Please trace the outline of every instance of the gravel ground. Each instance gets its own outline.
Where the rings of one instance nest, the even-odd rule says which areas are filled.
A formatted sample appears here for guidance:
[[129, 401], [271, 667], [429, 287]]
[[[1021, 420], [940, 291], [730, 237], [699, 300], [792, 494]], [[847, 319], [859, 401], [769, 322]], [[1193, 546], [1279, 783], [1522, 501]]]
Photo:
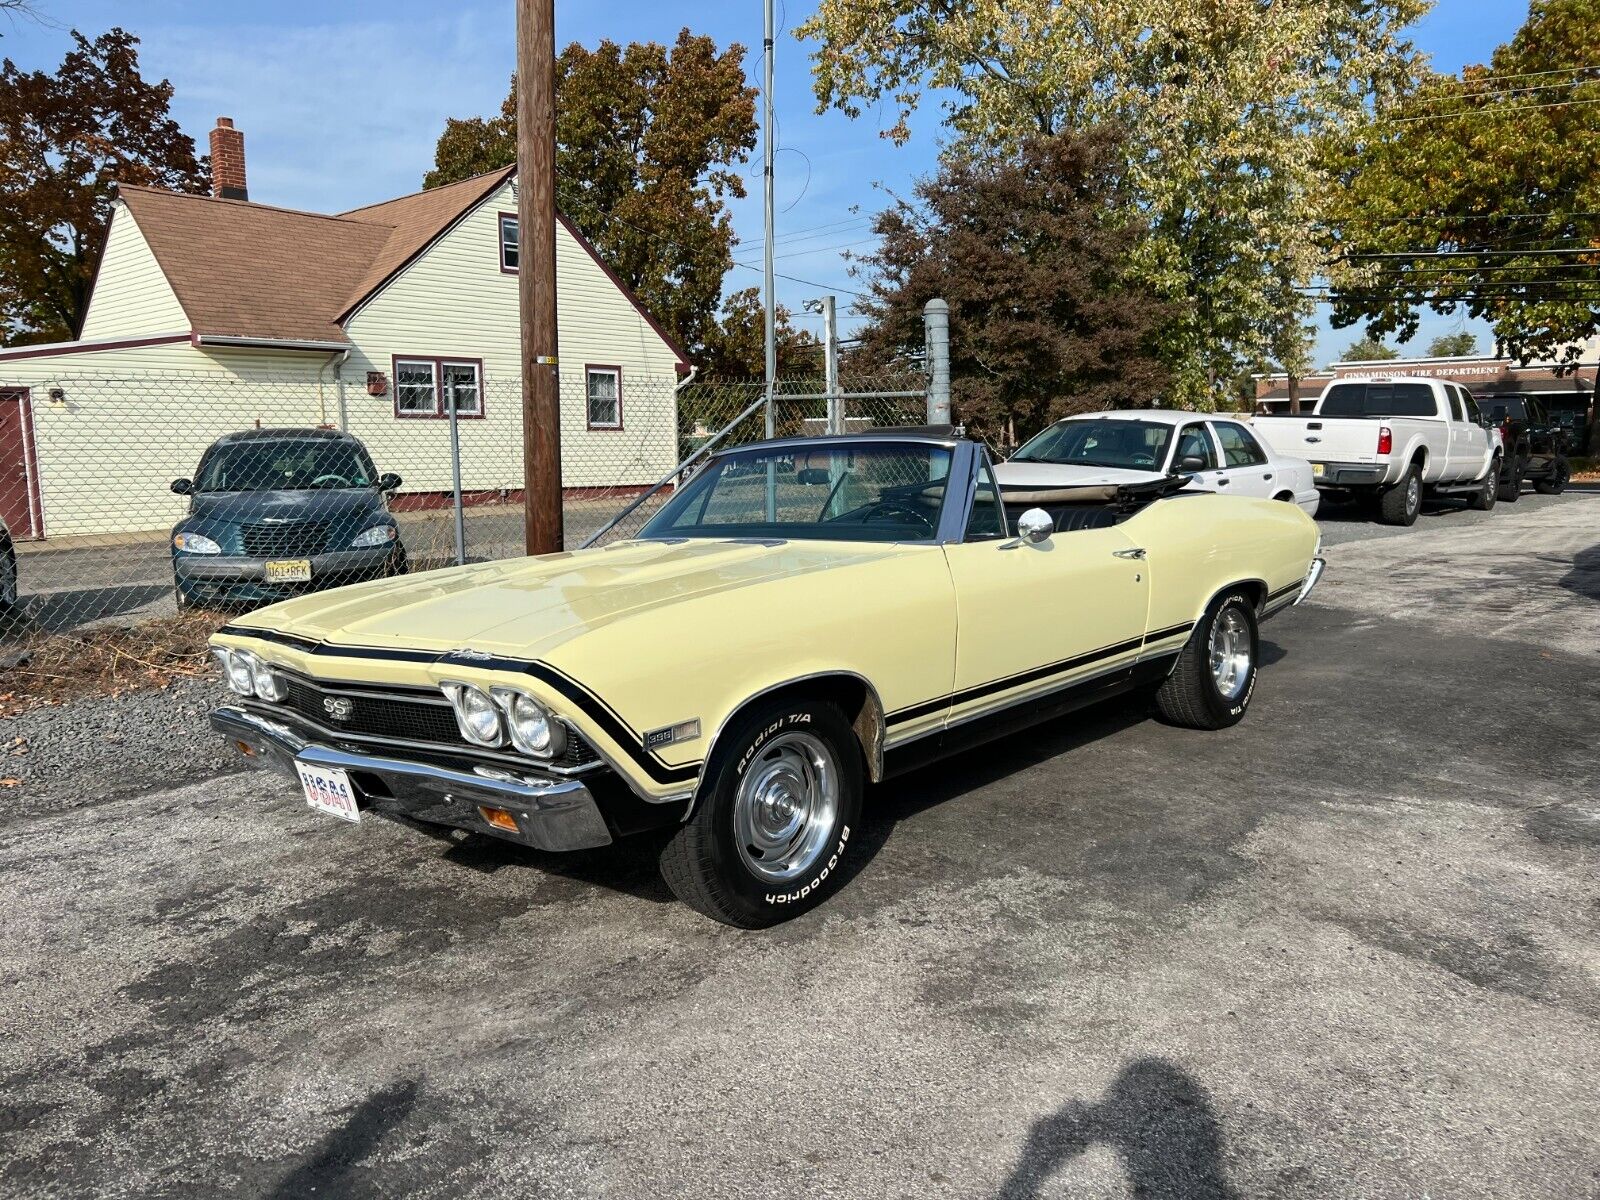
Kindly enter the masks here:
[[[1313, 601], [1266, 626], [1265, 667], [1248, 722], [1218, 735], [1171, 729], [1126, 704], [1007, 740], [873, 792], [861, 874], [826, 908], [763, 935], [726, 930], [669, 901], [645, 843], [563, 858], [371, 820], [354, 829], [314, 817], [283, 782], [251, 772], [211, 777], [193, 726], [163, 724], [168, 781], [105, 799], [110, 773], [36, 781], [54, 796], [101, 800], [79, 821], [10, 810], [0, 818], [0, 988], [0, 1194], [35, 1196], [665, 1196], [1332, 1197], [1600, 1198], [1600, 805], [1594, 764], [1600, 495], [1577, 495], [1345, 541], [1330, 536], [1330, 577]], [[1428, 608], [1396, 602], [1426, 583]]]
[[[202, 677], [177, 679], [164, 689], [131, 691], [122, 695], [33, 708], [6, 720], [0, 742], [0, 776], [19, 781], [0, 793], [0, 818], [51, 814], [159, 787], [183, 777], [201, 779], [242, 769], [240, 758], [210, 733], [205, 719], [219, 698], [220, 677], [210, 673]], [[21, 747], [4, 752], [15, 738], [24, 739]]]

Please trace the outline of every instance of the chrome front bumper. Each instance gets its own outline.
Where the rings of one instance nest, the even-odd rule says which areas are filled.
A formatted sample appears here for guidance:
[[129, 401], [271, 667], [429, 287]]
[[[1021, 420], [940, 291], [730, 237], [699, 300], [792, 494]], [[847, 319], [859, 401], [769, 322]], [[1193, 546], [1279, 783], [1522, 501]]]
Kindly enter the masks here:
[[1299, 604], [1307, 598], [1320, 580], [1326, 568], [1326, 560], [1321, 557], [1314, 557], [1304, 581], [1294, 601], [1295, 606]]
[[[478, 832], [549, 851], [571, 851], [607, 845], [614, 840], [587, 783], [574, 778], [552, 779], [530, 774], [515, 774], [483, 767], [465, 770], [338, 749], [311, 741], [288, 726], [232, 705], [213, 710], [210, 725], [248, 756], [271, 765], [298, 783], [294, 761], [346, 771], [357, 792], [362, 810]], [[517, 833], [491, 826], [479, 811], [479, 805], [508, 812], [517, 824]]]

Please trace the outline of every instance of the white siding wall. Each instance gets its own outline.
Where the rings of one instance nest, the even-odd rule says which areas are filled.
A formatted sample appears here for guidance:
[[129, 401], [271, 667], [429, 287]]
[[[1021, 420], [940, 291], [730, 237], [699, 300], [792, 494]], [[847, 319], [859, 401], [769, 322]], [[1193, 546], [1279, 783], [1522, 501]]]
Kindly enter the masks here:
[[[406, 478], [406, 491], [449, 488], [447, 422], [393, 416], [393, 355], [415, 355], [482, 359], [486, 395], [486, 418], [460, 422], [466, 489], [513, 489], [522, 487], [517, 276], [499, 270], [499, 214], [516, 212], [515, 197], [509, 184], [478, 207], [362, 309], [346, 325], [355, 348], [346, 367], [352, 431], [365, 440], [382, 469], [396, 470]], [[563, 482], [566, 487], [606, 487], [653, 482], [676, 462], [675, 355], [566, 229], [557, 228], [558, 337], [563, 411]], [[589, 430], [585, 412], [585, 364], [620, 366], [622, 373], [623, 429]], [[367, 396], [364, 382], [368, 370], [381, 371], [390, 381], [389, 395]]]
[[107, 242], [80, 337], [85, 340], [132, 337], [189, 331], [190, 323], [137, 224], [126, 206], [119, 202], [114, 204]]
[[[316, 370], [329, 356], [258, 351], [202, 351], [183, 343], [0, 362], [0, 386], [30, 389], [45, 535], [49, 537], [165, 530], [185, 512], [186, 500], [169, 492], [171, 479], [192, 476], [202, 450], [220, 435], [257, 426], [303, 426], [337, 422], [337, 405], [331, 370], [324, 372], [320, 405]], [[63, 401], [52, 404], [48, 391], [59, 386]]]

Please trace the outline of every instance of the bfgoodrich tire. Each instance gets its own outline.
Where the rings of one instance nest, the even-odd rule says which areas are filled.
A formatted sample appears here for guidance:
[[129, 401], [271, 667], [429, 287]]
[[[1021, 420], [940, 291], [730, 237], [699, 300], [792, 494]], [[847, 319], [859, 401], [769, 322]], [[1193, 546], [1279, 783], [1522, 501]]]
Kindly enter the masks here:
[[660, 866], [665, 882], [682, 902], [719, 922], [746, 929], [772, 926], [818, 906], [842, 886], [842, 867], [853, 848], [863, 796], [863, 763], [859, 743], [843, 715], [832, 704], [801, 698], [757, 706], [722, 736], [690, 820], [679, 827], [662, 852]]
[[1399, 482], [1381, 494], [1379, 501], [1379, 519], [1382, 523], [1409, 527], [1414, 524], [1420, 511], [1422, 492], [1421, 471], [1414, 462], [1409, 466]]
[[1176, 666], [1155, 695], [1161, 717], [1173, 724], [1195, 729], [1216, 730], [1235, 725], [1243, 718], [1253, 694], [1259, 658], [1259, 638], [1255, 608], [1245, 591], [1226, 592], [1212, 603], [1180, 654]]

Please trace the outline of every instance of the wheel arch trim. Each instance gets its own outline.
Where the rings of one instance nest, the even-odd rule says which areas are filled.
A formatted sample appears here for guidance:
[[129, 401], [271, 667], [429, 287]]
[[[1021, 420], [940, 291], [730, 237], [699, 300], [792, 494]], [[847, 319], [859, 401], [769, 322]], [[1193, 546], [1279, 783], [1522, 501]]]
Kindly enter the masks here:
[[701, 773], [682, 820], [689, 821], [711, 776], [716, 754], [729, 729], [739, 717], [763, 699], [788, 689], [823, 680], [839, 680], [861, 685], [865, 693], [861, 713], [845, 715], [857, 737], [866, 760], [869, 779], [876, 782], [883, 777], [884, 741], [886, 733], [885, 712], [879, 691], [869, 678], [857, 671], [844, 668], [833, 668], [813, 671], [774, 682], [750, 694], [736, 704], [723, 716], [707, 744]]

